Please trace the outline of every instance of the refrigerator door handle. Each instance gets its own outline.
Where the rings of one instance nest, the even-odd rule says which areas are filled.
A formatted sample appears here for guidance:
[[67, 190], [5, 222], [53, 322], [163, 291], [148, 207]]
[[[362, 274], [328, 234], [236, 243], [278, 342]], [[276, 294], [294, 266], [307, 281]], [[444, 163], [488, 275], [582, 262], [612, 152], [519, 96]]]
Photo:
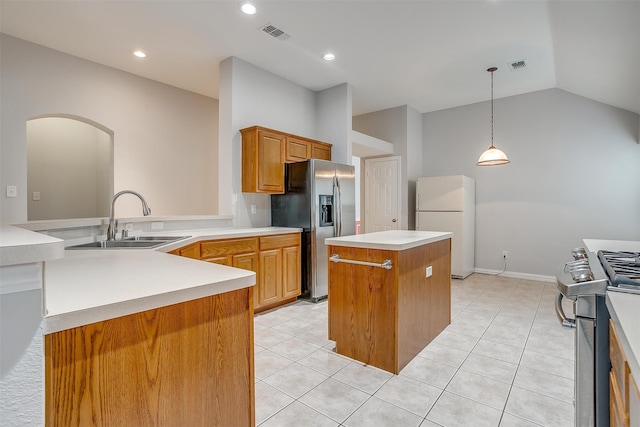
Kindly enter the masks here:
[[335, 236], [340, 237], [342, 234], [342, 223], [341, 200], [341, 196], [339, 178], [336, 176], [334, 176], [334, 198], [335, 222]]

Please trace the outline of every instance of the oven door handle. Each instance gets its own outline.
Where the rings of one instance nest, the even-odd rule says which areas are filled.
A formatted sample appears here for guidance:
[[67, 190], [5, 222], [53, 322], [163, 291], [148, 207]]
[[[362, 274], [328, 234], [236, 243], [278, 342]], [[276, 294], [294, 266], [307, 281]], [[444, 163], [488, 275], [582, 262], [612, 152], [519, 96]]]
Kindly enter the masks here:
[[555, 303], [555, 309], [556, 313], [559, 318], [563, 327], [572, 328], [576, 328], [576, 323], [575, 319], [568, 318], [565, 314], [562, 307], [562, 300], [565, 296], [559, 292], [556, 298]]

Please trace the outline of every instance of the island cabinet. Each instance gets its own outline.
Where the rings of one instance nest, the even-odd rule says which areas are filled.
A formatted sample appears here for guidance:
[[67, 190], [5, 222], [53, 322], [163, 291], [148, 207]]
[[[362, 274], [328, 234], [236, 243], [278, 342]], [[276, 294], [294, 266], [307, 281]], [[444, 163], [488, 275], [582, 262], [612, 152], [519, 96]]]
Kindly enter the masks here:
[[303, 161], [312, 158], [331, 160], [331, 144], [258, 126], [254, 126], [240, 130], [242, 137], [242, 192], [278, 194], [284, 193], [284, 163]]
[[256, 284], [254, 292], [254, 312], [258, 313], [296, 300], [301, 293], [301, 256], [300, 233], [287, 233], [256, 237], [210, 240], [197, 243], [169, 252], [176, 255], [187, 256], [201, 260], [249, 270], [256, 272]]
[[232, 291], [52, 333], [45, 336], [45, 409], [47, 426], [255, 426], [253, 331], [253, 286]]
[[637, 383], [630, 371], [628, 361], [620, 338], [612, 320], [610, 320], [609, 326], [611, 371], [610, 372], [610, 427], [636, 427], [640, 426], [640, 392], [638, 388]]
[[[329, 258], [339, 258], [338, 262], [329, 262], [328, 303], [329, 313], [329, 338], [337, 343], [335, 352], [393, 373], [397, 374], [430, 342], [450, 323], [451, 281], [451, 233], [411, 232], [399, 230], [327, 239]], [[389, 239], [397, 241], [399, 236], [401, 244], [388, 245]]]

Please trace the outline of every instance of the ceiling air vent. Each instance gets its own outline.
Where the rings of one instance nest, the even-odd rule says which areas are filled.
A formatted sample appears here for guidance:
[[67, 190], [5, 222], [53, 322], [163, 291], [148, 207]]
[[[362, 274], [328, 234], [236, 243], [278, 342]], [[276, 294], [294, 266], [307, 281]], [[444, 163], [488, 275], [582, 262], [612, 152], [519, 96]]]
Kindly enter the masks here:
[[509, 68], [510, 66], [511, 71], [517, 71], [522, 70], [527, 68], [527, 64], [526, 59], [521, 59], [523, 60], [514, 61], [509, 63]]
[[279, 40], [283, 41], [289, 38], [290, 36], [282, 30], [270, 24], [267, 24], [261, 28], [263, 32], [264, 32]]

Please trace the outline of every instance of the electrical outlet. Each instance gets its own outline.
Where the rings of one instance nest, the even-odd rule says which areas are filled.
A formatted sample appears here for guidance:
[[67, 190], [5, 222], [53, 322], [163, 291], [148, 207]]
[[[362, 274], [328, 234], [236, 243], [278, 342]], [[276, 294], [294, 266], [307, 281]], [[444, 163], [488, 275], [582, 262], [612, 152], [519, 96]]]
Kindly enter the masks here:
[[257, 211], [256, 206], [257, 205], [254, 204], [250, 205], [250, 208], [251, 214], [256, 214]]
[[503, 253], [503, 258], [508, 258], [508, 252], [505, 250], [503, 250], [502, 255]]
[[34, 191], [32, 195], [32, 197], [34, 201], [38, 201], [41, 200], [41, 196], [39, 191]]
[[7, 186], [6, 189], [6, 197], [9, 198], [16, 198], [17, 196], [17, 187], [15, 186]]

